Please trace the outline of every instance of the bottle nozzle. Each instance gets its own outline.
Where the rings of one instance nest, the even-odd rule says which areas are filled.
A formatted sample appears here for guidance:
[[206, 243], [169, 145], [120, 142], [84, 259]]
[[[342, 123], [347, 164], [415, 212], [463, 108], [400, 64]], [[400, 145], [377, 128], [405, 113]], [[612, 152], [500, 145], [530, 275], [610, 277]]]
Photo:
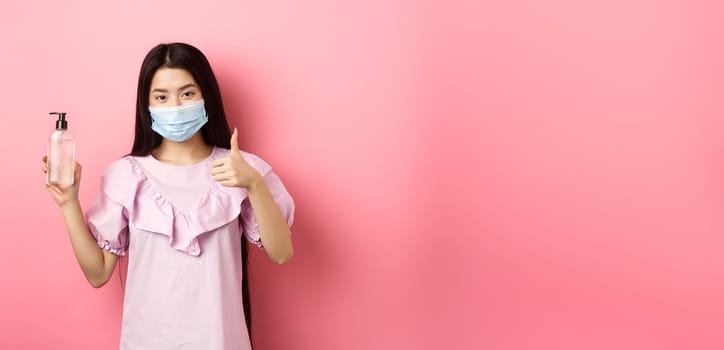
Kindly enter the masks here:
[[66, 114], [65, 112], [51, 112], [50, 115], [58, 115], [58, 119], [56, 122], [56, 129], [59, 130], [63, 130], [67, 129], [67, 122], [65, 118]]

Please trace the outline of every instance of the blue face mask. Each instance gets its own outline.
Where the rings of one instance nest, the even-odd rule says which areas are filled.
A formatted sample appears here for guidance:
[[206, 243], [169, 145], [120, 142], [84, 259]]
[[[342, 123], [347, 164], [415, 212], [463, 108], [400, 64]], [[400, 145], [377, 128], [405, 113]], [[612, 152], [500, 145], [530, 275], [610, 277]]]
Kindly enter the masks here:
[[204, 106], [204, 99], [194, 102], [172, 107], [148, 107], [152, 118], [152, 130], [168, 140], [176, 142], [182, 142], [188, 140], [206, 124], [208, 119]]

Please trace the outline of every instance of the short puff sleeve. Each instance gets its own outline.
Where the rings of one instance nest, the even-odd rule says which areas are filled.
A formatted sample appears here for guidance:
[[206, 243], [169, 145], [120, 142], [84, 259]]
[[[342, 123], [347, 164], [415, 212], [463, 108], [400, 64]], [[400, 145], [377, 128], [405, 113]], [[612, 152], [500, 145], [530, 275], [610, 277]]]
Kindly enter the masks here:
[[110, 164], [103, 173], [99, 193], [86, 213], [86, 219], [89, 230], [100, 247], [116, 255], [123, 256], [128, 246], [128, 207], [129, 197], [136, 191], [128, 188], [137, 182], [128, 161], [123, 158]]
[[[290, 228], [294, 218], [295, 205], [293, 200], [279, 177], [271, 170], [271, 166], [257, 156], [248, 153], [242, 152], [244, 157], [250, 165], [256, 169], [261, 173], [272, 196], [282, 215], [286, 221]], [[245, 237], [251, 242], [263, 249], [263, 246], [260, 237], [258, 224], [252, 207], [248, 197], [241, 203], [240, 221]]]

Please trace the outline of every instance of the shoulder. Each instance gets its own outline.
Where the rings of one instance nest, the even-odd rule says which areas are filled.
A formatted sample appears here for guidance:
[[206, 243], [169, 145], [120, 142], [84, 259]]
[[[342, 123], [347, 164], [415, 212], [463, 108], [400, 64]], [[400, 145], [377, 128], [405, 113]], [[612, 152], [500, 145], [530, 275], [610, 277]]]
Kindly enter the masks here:
[[105, 169], [101, 177], [101, 191], [116, 201], [122, 203], [126, 203], [131, 201], [141, 180], [138, 167], [131, 156], [127, 156], [111, 162]]
[[134, 177], [134, 167], [132, 163], [132, 156], [127, 156], [122, 158], [115, 160], [108, 164], [103, 173], [104, 180], [126, 180], [130, 177]]
[[108, 173], [109, 174], [113, 174], [129, 172], [132, 170], [130, 160], [133, 156], [127, 156], [117, 159], [109, 163], [106, 167], [104, 174]]
[[[266, 175], [273, 168], [269, 164], [260, 157], [254, 154], [240, 150], [239, 152], [242, 156], [249, 164], [263, 175]], [[231, 150], [219, 148], [219, 153], [222, 157], [228, 155]]]

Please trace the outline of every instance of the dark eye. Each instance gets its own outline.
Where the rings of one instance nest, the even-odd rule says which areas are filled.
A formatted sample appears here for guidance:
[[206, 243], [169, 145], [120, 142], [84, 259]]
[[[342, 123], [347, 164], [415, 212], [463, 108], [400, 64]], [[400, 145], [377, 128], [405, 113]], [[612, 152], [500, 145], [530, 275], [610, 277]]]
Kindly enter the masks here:
[[187, 92], [182, 93], [182, 97], [192, 97], [194, 94], [195, 93], [191, 91], [187, 91]]
[[154, 97], [155, 100], [161, 102], [161, 101], [165, 101], [166, 97], [164, 95], [161, 95]]

